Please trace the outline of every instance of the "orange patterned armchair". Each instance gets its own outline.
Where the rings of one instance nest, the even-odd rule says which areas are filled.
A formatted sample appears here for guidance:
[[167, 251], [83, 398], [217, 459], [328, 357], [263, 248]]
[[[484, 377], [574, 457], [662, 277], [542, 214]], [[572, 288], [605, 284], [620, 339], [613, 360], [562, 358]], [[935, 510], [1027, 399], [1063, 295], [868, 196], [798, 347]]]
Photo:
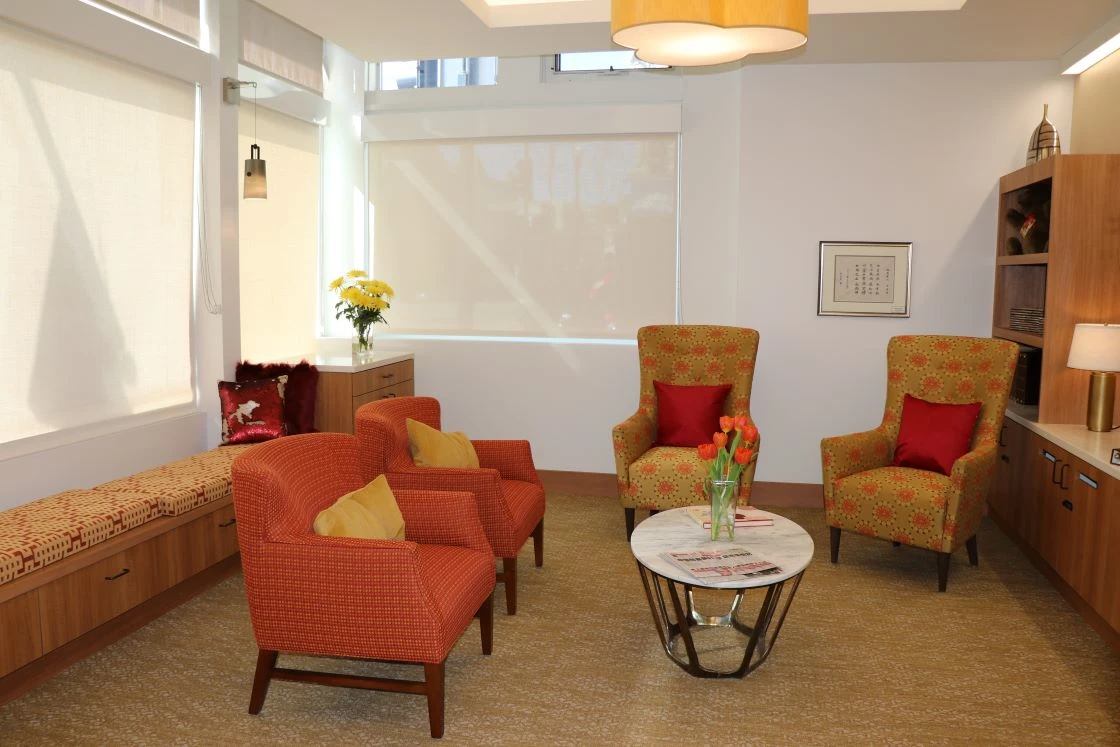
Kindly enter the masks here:
[[[399, 490], [394, 493], [405, 521], [406, 540], [375, 540], [319, 536], [311, 531], [317, 514], [341, 496], [365, 485], [372, 476], [360, 470], [358, 438], [347, 434], [319, 433], [292, 436], [256, 445], [237, 457], [232, 464], [232, 482], [242, 563], [252, 625], [259, 651], [248, 712], [259, 714], [272, 679], [421, 694], [426, 694], [431, 737], [442, 737], [444, 714], [444, 664], [449, 652], [475, 616], [480, 618], [483, 654], [491, 652], [495, 576], [492, 553], [479, 520], [476, 503], [469, 493], [433, 493]], [[341, 657], [423, 664], [424, 681], [383, 679], [276, 667], [279, 653]]]
[[[613, 429], [613, 443], [616, 465], [619, 497], [625, 513], [627, 538], [633, 533], [636, 508], [654, 511], [704, 502], [702, 483], [707, 466], [698, 457], [696, 449], [676, 446], [656, 446], [658, 417], [654, 381], [680, 385], [732, 385], [723, 408], [723, 415], [750, 415], [749, 408], [759, 333], [753, 329], [705, 325], [659, 325], [640, 328], [637, 335], [640, 376], [639, 406], [636, 413]], [[741, 477], [740, 501], [749, 502], [756, 463], [755, 459], [744, 470]], [[712, 432], [719, 429], [714, 422]]]
[[[841, 530], [849, 530], [865, 535], [936, 551], [940, 592], [946, 589], [951, 553], [966, 544], [971, 566], [978, 563], [976, 536], [995, 466], [998, 439], [1018, 352], [1016, 344], [996, 339], [929, 335], [893, 337], [887, 348], [888, 376], [885, 410], [881, 424], [873, 430], [821, 440], [824, 499], [830, 538], [831, 562], [837, 563]], [[969, 451], [954, 462], [948, 475], [926, 469], [892, 466], [898, 442], [904, 396], [908, 394], [929, 402], [960, 404], [981, 402]]]
[[360, 407], [355, 416], [355, 432], [360, 441], [366, 470], [374, 474], [384, 472], [392, 488], [468, 491], [476, 495], [481, 521], [495, 556], [502, 559], [502, 571], [497, 578], [505, 587], [507, 614], [515, 616], [517, 609], [517, 557], [529, 537], [533, 537], [535, 566], [543, 566], [543, 535], [545, 504], [545, 491], [535, 470], [529, 442], [524, 440], [471, 440], [479, 459], [480, 469], [419, 467], [413, 462], [405, 420], [412, 419], [437, 430], [441, 428], [440, 402], [432, 397], [399, 397], [372, 402]]

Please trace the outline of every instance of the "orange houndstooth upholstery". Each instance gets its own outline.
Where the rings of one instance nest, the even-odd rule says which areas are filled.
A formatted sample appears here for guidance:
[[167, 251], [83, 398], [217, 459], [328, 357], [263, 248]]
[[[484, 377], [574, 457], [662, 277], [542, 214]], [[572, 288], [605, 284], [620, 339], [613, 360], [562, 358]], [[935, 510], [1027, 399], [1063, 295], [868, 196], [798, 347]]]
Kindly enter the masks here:
[[[700, 460], [694, 448], [653, 446], [657, 438], [657, 402], [654, 381], [683, 385], [732, 384], [725, 403], [724, 415], [750, 415], [750, 400], [759, 335], [754, 329], [719, 326], [659, 325], [640, 328], [637, 335], [640, 376], [639, 406], [636, 413], [612, 429], [620, 502], [624, 508], [628, 538], [633, 531], [636, 508], [658, 510], [694, 504], [703, 500], [702, 480], [706, 473], [706, 464]], [[740, 500], [749, 503], [756, 463], [755, 459], [743, 470]]]
[[[233, 461], [232, 478], [239, 541], [252, 626], [260, 650], [249, 713], [259, 713], [272, 678], [427, 694], [432, 737], [442, 736], [444, 661], [474, 616], [480, 616], [484, 653], [490, 653], [495, 572], [490, 548], [481, 525], [473, 496], [462, 492], [394, 491], [406, 524], [406, 541], [315, 536], [311, 528], [317, 513], [343, 495], [369, 482], [359, 464], [359, 440], [348, 434], [320, 433], [291, 436], [255, 445]], [[423, 683], [275, 668], [278, 652], [422, 663], [426, 672]]]
[[[831, 560], [837, 562], [841, 529], [938, 552], [939, 590], [946, 590], [949, 556], [963, 544], [968, 547], [971, 564], [977, 563], [975, 537], [995, 466], [997, 443], [1018, 351], [1016, 344], [996, 339], [931, 335], [893, 337], [887, 346], [888, 384], [885, 411], [880, 426], [870, 431], [822, 439], [821, 447], [825, 508], [831, 532]], [[957, 460], [948, 476], [936, 472], [891, 466], [897, 443], [904, 394], [930, 401], [957, 404], [981, 401], [982, 407], [972, 440], [972, 450]]]
[[176, 516], [231, 495], [230, 470], [234, 458], [252, 445], [250, 444], [222, 446], [94, 487], [95, 492], [129, 491], [157, 497], [160, 514], [164, 516]]
[[529, 442], [524, 440], [472, 440], [480, 465], [479, 469], [418, 467], [412, 462], [405, 420], [409, 418], [439, 430], [441, 425], [439, 400], [429, 397], [401, 397], [376, 401], [362, 406], [355, 415], [355, 432], [361, 442], [364, 475], [375, 475], [383, 471], [393, 489], [403, 488], [471, 491], [476, 496], [483, 526], [495, 556], [502, 559], [503, 569], [498, 579], [505, 587], [508, 614], [515, 615], [517, 608], [517, 556], [530, 535], [534, 538], [535, 563], [538, 568], [543, 564], [543, 520], [545, 509], [545, 493], [534, 466]]

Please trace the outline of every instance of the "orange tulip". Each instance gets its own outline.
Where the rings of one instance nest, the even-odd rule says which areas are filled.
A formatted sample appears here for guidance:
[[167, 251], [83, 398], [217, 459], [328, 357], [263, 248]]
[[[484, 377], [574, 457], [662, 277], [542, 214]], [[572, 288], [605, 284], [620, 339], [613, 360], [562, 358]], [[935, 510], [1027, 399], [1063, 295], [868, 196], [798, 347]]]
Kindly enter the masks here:
[[752, 424], [748, 424], [745, 428], [741, 429], [741, 437], [744, 442], [753, 444], [757, 441], [759, 434], [757, 427]]
[[734, 461], [741, 465], [746, 465], [751, 459], [753, 455], [752, 449], [745, 447], [740, 447], [736, 449], [734, 456]]
[[734, 428], [739, 431], [742, 431], [751, 425], [750, 419], [745, 415], [737, 415], [734, 419]]
[[735, 425], [735, 421], [732, 417], [726, 416], [721, 416], [719, 419], [719, 424], [721, 429], [723, 433], [728, 433]]
[[728, 439], [728, 435], [722, 432], [718, 432], [713, 434], [713, 445], [718, 449], [722, 449], [727, 443]]
[[698, 455], [701, 460], [708, 461], [715, 459], [717, 450], [715, 444], [711, 443], [706, 443], [698, 445]]

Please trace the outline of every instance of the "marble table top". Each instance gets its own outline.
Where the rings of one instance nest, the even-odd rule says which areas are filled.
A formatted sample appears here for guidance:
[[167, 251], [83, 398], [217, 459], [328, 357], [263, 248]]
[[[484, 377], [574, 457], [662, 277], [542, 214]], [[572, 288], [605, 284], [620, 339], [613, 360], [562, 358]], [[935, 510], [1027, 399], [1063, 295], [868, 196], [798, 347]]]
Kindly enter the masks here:
[[[660, 576], [697, 587], [738, 589], [768, 586], [794, 577], [806, 568], [813, 556], [814, 544], [807, 532], [792, 520], [769, 512], [757, 511], [758, 515], [774, 519], [773, 526], [735, 528], [735, 542], [709, 540], [709, 532], [689, 517], [683, 507], [657, 513], [641, 522], [635, 529], [631, 538], [631, 549], [638, 562]], [[744, 547], [754, 554], [779, 566], [783, 572], [742, 581], [702, 582], [664, 558], [662, 554], [670, 551], [725, 548], [734, 546]]]

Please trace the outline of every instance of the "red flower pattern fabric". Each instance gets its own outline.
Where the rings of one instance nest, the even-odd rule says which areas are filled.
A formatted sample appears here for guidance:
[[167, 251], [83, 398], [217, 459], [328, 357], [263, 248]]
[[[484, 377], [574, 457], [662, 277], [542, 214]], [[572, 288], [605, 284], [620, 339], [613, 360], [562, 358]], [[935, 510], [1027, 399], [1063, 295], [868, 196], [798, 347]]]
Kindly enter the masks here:
[[[620, 498], [623, 508], [664, 509], [703, 503], [702, 483], [706, 468], [694, 447], [658, 446], [658, 409], [654, 381], [678, 385], [731, 385], [720, 414], [750, 416], [749, 408], [759, 336], [754, 329], [708, 325], [659, 325], [640, 328], [637, 337], [641, 380], [637, 413], [613, 428], [612, 434]], [[744, 468], [740, 485], [740, 501], [749, 502], [756, 461]]]
[[[995, 465], [998, 438], [1018, 351], [1016, 344], [996, 339], [931, 335], [893, 337], [887, 346], [888, 388], [883, 420], [874, 430], [822, 439], [821, 452], [826, 515], [829, 526], [942, 552], [953, 552], [974, 535], [979, 525]], [[954, 404], [982, 403], [968, 452], [952, 463], [949, 475], [890, 464], [897, 448], [904, 399], [907, 394], [930, 402]]]

